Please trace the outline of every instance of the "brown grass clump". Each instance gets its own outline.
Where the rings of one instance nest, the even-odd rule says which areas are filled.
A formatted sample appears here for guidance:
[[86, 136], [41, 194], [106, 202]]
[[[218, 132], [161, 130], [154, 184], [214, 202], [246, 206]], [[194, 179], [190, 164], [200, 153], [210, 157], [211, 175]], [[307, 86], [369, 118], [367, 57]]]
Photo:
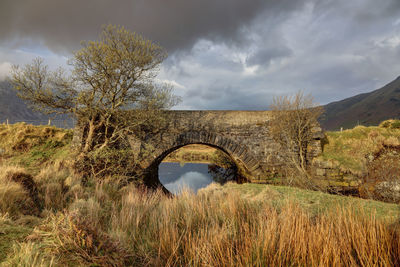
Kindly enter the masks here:
[[22, 186], [16, 183], [10, 182], [0, 182], [0, 211], [4, 213], [9, 213], [11, 217], [15, 217], [21, 214], [30, 214], [32, 206], [34, 206], [32, 201], [28, 193], [24, 190]]
[[42, 226], [36, 229], [32, 235], [35, 239], [39, 239], [41, 244], [45, 247], [49, 255], [55, 258], [58, 266], [83, 266], [126, 266], [128, 255], [126, 251], [120, 244], [98, 228], [88, 219], [80, 216], [74, 213], [69, 213], [56, 216], [50, 216], [47, 222]]
[[37, 187], [33, 180], [32, 176], [28, 174], [21, 168], [13, 166], [4, 166], [0, 166], [0, 212], [9, 213], [13, 218], [21, 214], [38, 215], [41, 207], [38, 197]]
[[10, 253], [8, 258], [4, 262], [0, 263], [1, 267], [17, 266], [24, 267], [48, 267], [55, 266], [53, 258], [49, 258], [44, 256], [39, 245], [31, 242], [27, 242], [25, 243], [14, 243], [12, 249], [12, 253]]
[[37, 208], [40, 208], [41, 206], [38, 195], [38, 191], [37, 186], [33, 179], [33, 177], [29, 174], [19, 171], [21, 172], [6, 172], [5, 176], [7, 180], [20, 184], [25, 190], [27, 192]]
[[[311, 213], [291, 200], [282, 200], [282, 195], [270, 189], [260, 189], [255, 197], [248, 196], [240, 191], [213, 185], [195, 195], [185, 190], [181, 195], [171, 198], [164, 195], [161, 191], [149, 191], [129, 186], [116, 192], [110, 185], [100, 184], [93, 190], [91, 198], [75, 200], [64, 213], [50, 214], [41, 226], [37, 226], [33, 233], [22, 246], [16, 248], [31, 248], [26, 252], [28, 259], [34, 257], [48, 264], [51, 260], [55, 266], [188, 266], [396, 266], [400, 264], [400, 226], [391, 218], [377, 218], [374, 212], [366, 213], [364, 207], [355, 205], [338, 205]], [[25, 262], [23, 255], [16, 253], [16, 257], [10, 254], [7, 263], [11, 260]]]
[[[49, 164], [40, 170], [40, 172], [34, 177], [36, 183], [37, 183], [42, 201], [44, 204], [44, 208], [55, 211], [65, 209], [67, 205], [73, 201], [74, 197], [83, 197], [83, 190], [80, 185], [81, 179], [64, 161], [56, 161], [55, 163]], [[73, 191], [69, 192], [72, 187]]]
[[57, 161], [52, 164], [48, 164], [40, 170], [39, 174], [34, 177], [27, 173], [24, 168], [11, 165], [4, 165], [0, 166], [0, 195], [1, 207], [0, 211], [9, 212], [14, 217], [18, 214], [39, 215], [43, 209], [54, 211], [60, 211], [64, 209], [77, 198], [82, 198], [87, 194], [80, 184], [81, 178], [73, 172], [73, 170], [62, 161]]
[[121, 209], [114, 212], [112, 224], [112, 230], [126, 245], [131, 247], [134, 264], [144, 266], [353, 266], [395, 265], [400, 263], [399, 250], [398, 228], [391, 228], [388, 223], [376, 219], [375, 215], [368, 215], [339, 207], [327, 213], [312, 216], [293, 203], [288, 202], [278, 210], [265, 201], [248, 201], [233, 193], [223, 194], [201, 194], [196, 196], [187, 192], [178, 197], [171, 199], [163, 197], [159, 192], [148, 194], [132, 189], [123, 197]]

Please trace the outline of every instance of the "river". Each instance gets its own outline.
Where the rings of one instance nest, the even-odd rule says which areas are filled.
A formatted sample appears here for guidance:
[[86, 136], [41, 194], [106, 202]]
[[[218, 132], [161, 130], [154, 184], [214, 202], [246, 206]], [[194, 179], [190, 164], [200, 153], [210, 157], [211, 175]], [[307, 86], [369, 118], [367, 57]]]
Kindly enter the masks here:
[[174, 194], [179, 194], [183, 188], [187, 188], [191, 190], [195, 193], [200, 189], [205, 187], [214, 182], [222, 184], [227, 183], [225, 182], [235, 180], [236, 175], [235, 170], [229, 169], [225, 169], [214, 164], [198, 163], [185, 163], [163, 162], [159, 166], [159, 180], [167, 190]]

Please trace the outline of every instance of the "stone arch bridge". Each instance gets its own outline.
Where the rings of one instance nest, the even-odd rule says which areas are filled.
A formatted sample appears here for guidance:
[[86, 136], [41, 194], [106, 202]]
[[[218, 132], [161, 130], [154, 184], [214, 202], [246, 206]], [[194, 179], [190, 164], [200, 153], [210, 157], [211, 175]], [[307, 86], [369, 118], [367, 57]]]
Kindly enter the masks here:
[[[279, 169], [279, 146], [269, 135], [268, 127], [271, 116], [271, 111], [167, 111], [168, 119], [167, 126], [160, 133], [147, 135], [144, 141], [128, 135], [129, 142], [141, 166], [145, 170], [146, 184], [155, 185], [159, 184], [158, 175], [158, 166], [169, 153], [186, 145], [193, 144], [203, 144], [217, 148], [228, 154], [250, 182], [266, 182], [271, 173]], [[321, 129], [316, 127], [314, 133], [314, 139], [308, 147], [307, 156], [308, 162], [321, 153]]]

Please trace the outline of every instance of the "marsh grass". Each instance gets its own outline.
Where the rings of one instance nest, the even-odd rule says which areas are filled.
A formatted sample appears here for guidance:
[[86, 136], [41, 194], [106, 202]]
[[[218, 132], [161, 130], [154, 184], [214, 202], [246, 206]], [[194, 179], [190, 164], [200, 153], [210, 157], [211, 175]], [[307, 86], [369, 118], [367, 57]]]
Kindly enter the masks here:
[[400, 264], [399, 229], [396, 216], [379, 216], [374, 209], [367, 209], [361, 205], [346, 205], [346, 202], [337, 202], [323, 210], [310, 210], [295, 198], [291, 198], [272, 187], [261, 186], [239, 189], [242, 185], [227, 185], [223, 186], [213, 185], [201, 191], [196, 195], [189, 191], [184, 191], [181, 195], [171, 198], [164, 195], [161, 191], [149, 191], [130, 186], [119, 191], [120, 197], [118, 201], [108, 196], [110, 187], [103, 185], [96, 187], [92, 197], [86, 199], [78, 199], [64, 212], [48, 216], [41, 226], [37, 226], [27, 242], [33, 242], [32, 249], [40, 245], [42, 251], [37, 257], [57, 265], [146, 266], [392, 266]]
[[269, 201], [251, 200], [241, 197], [238, 192], [203, 192], [197, 195], [186, 192], [178, 197], [171, 199], [163, 197], [158, 193], [144, 194], [133, 189], [123, 197], [121, 209], [114, 213], [111, 231], [119, 235], [125, 245], [132, 249], [136, 264], [156, 266], [183, 266], [187, 265], [202, 266], [283, 266], [384, 265], [399, 264], [398, 251], [398, 229], [389, 227], [393, 222], [377, 219], [375, 213], [367, 213], [339, 205], [323, 213], [311, 215], [294, 202], [288, 199], [278, 210]]

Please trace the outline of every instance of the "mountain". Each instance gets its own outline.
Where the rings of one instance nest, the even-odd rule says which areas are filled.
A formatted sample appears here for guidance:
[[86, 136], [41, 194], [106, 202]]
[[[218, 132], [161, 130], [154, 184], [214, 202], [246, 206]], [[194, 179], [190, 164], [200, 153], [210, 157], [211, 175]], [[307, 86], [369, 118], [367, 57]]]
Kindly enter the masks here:
[[[397, 79], [381, 88], [371, 92], [357, 95], [340, 101], [330, 103], [324, 106], [325, 112], [320, 122], [322, 127], [327, 130], [339, 130], [342, 126], [343, 129], [352, 128], [359, 124], [367, 126], [370, 125], [377, 125], [382, 121], [388, 119], [400, 119], [400, 76]], [[4, 122], [8, 119], [10, 123], [22, 121], [34, 124], [46, 124], [50, 116], [31, 110], [17, 95], [11, 84], [5, 81], [0, 82], [0, 123]], [[72, 120], [65, 116], [52, 118], [52, 123], [59, 127], [65, 127], [69, 128], [73, 125]]]
[[56, 117], [43, 114], [28, 107], [28, 106], [22, 99], [18, 97], [16, 91], [12, 87], [10, 83], [6, 81], [0, 81], [0, 123], [5, 123], [8, 119], [9, 123], [24, 122], [37, 125], [42, 124], [47, 124], [49, 119], [52, 119], [52, 125], [55, 125], [59, 127], [69, 128], [73, 125], [71, 120], [66, 116], [58, 116]]
[[352, 128], [358, 124], [367, 126], [372, 125], [377, 125], [382, 121], [388, 119], [396, 119], [400, 118], [400, 76], [398, 78], [381, 88], [371, 92], [361, 94], [339, 101], [330, 103], [324, 106], [325, 112], [320, 122], [322, 127], [327, 130], [338, 130], [342, 127], [345, 129]]
[[11, 122], [41, 120], [46, 120], [47, 116], [38, 112], [36, 112], [31, 109], [25, 104], [23, 100], [18, 97], [16, 93], [13, 89], [11, 84], [3, 80], [0, 84], [0, 122], [4, 122], [8, 119]]

